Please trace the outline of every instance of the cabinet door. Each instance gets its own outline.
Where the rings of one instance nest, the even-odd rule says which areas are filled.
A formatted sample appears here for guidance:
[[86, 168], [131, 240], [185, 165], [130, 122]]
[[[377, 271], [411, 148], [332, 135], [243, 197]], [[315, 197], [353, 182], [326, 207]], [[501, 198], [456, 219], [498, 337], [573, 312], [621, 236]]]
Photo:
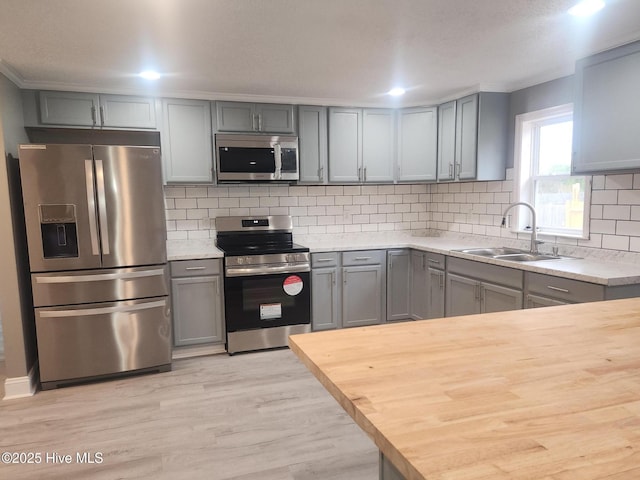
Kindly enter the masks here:
[[523, 295], [522, 291], [486, 283], [483, 283], [481, 288], [482, 310], [481, 308], [482, 313], [487, 313], [522, 309], [523, 299]]
[[393, 110], [385, 109], [363, 109], [362, 147], [362, 173], [361, 180], [367, 182], [378, 182], [393, 181], [394, 177], [395, 153], [396, 149], [395, 140], [395, 116]]
[[357, 182], [361, 179], [362, 149], [362, 109], [329, 108], [329, 181], [334, 182]]
[[[428, 284], [426, 260], [426, 256], [423, 252], [415, 251], [411, 251], [411, 273], [410, 316], [415, 320], [428, 318]], [[388, 284], [388, 290], [393, 287]]]
[[312, 329], [315, 331], [339, 328], [338, 307], [338, 296], [337, 281], [338, 271], [336, 267], [329, 268], [313, 269], [311, 273], [312, 283]]
[[300, 182], [311, 183], [325, 183], [327, 174], [327, 111], [326, 107], [307, 106], [300, 106], [298, 110], [298, 121], [300, 165]]
[[98, 118], [99, 100], [98, 94], [70, 92], [40, 91], [39, 96], [39, 100], [40, 120], [42, 124], [84, 126], [98, 126], [100, 123]]
[[383, 294], [382, 265], [366, 265], [365, 266], [343, 267], [342, 272], [343, 280], [342, 303], [342, 327], [361, 326], [382, 323], [382, 304], [381, 299]]
[[640, 96], [637, 89], [640, 84], [640, 42], [635, 42], [580, 60], [576, 66], [576, 99], [574, 107], [574, 119], [573, 156], [572, 167], [573, 173], [600, 172], [615, 170], [636, 169], [640, 167], [640, 136], [637, 128], [640, 109]]
[[166, 183], [182, 182], [195, 183], [209, 183], [213, 182], [212, 145], [212, 138], [210, 105], [208, 101], [174, 99], [164, 99], [163, 105], [162, 156]]
[[456, 142], [456, 101], [452, 101], [438, 106], [438, 181], [454, 179], [455, 150]]
[[428, 292], [428, 314], [425, 318], [429, 319], [442, 318], [445, 316], [445, 271], [433, 268], [428, 268]]
[[175, 278], [171, 280], [172, 288], [173, 319], [174, 333], [174, 345], [181, 346], [208, 343], [220, 343], [225, 341], [222, 307], [223, 302], [220, 276], [208, 276], [206, 277], [197, 277]]
[[526, 297], [525, 308], [537, 308], [549, 306], [567, 305], [571, 302], [567, 302], [537, 295], [527, 294]]
[[389, 250], [387, 254], [387, 320], [390, 321], [410, 319], [410, 278], [409, 274], [411, 257], [408, 250]]
[[156, 103], [154, 98], [148, 97], [127, 96], [113, 95], [99, 95], [101, 123], [103, 127], [120, 128], [157, 129], [156, 112]]
[[481, 313], [480, 288], [480, 282], [476, 280], [454, 274], [448, 273], [446, 281], [446, 307], [447, 317]]
[[294, 109], [294, 105], [278, 104], [255, 104], [255, 113], [257, 116], [257, 130], [266, 133], [295, 133]]
[[455, 154], [457, 174], [459, 180], [476, 178], [477, 152], [478, 117], [478, 94], [473, 94], [457, 101], [456, 112], [456, 141]]
[[251, 132], [257, 129], [257, 119], [254, 115], [254, 103], [232, 102], [216, 102], [216, 131], [221, 132]]
[[414, 108], [400, 110], [398, 118], [398, 166], [399, 170], [398, 181], [435, 181], [437, 177], [437, 107], [430, 108]]

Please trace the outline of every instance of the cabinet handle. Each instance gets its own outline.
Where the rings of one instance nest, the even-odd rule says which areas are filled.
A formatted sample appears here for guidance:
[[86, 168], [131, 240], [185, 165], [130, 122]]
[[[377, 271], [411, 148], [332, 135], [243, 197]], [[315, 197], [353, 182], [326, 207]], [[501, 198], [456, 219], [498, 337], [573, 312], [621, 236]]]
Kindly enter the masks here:
[[429, 258], [428, 261], [430, 263], [436, 264], [440, 264], [441, 262], [438, 260], [433, 259]]
[[190, 271], [200, 270], [204, 270], [207, 268], [204, 266], [196, 266], [192, 267], [186, 267], [185, 270]]
[[322, 165], [319, 169], [318, 173], [319, 179], [321, 182], [324, 181], [323, 176], [324, 167]]
[[104, 107], [102, 106], [100, 106], [100, 113], [101, 125], [104, 126], [105, 120]]
[[314, 261], [318, 263], [323, 262], [330, 262], [334, 259], [328, 258], [324, 258], [322, 259], [318, 259]]
[[451, 163], [449, 163], [449, 178], [453, 178], [454, 174], [453, 173], [453, 164]]
[[335, 285], [336, 284], [335, 273], [334, 271], [331, 271], [331, 279], [332, 285]]
[[547, 285], [547, 288], [552, 290], [557, 291], [564, 293], [569, 293], [571, 292], [567, 289], [565, 289], [557, 287]]
[[365, 165], [364, 170], [364, 180], [366, 183], [367, 179], [367, 168]]
[[424, 254], [421, 256], [422, 262], [422, 269], [425, 270], [426, 268], [426, 263], [425, 261], [426, 257]]
[[258, 131], [262, 131], [262, 115], [260, 114], [258, 114]]
[[460, 178], [459, 177], [461, 170], [461, 165], [460, 163], [456, 163], [455, 165], [454, 163], [454, 178], [456, 177]]
[[362, 177], [362, 167], [358, 167], [358, 181], [361, 181]]
[[253, 114], [252, 117], [252, 129], [255, 130], [253, 131], [258, 130], [256, 121], [257, 119], [257, 114]]
[[372, 258], [370, 257], [355, 257], [354, 261], [364, 261], [369, 260]]
[[444, 285], [445, 273], [443, 272], [439, 274], [439, 286], [441, 290], [444, 289]]
[[478, 282], [475, 286], [475, 298], [479, 300], [480, 298], [480, 285]]
[[91, 113], [93, 125], [94, 126], [98, 125], [97, 124], [97, 111], [94, 105], [91, 108]]

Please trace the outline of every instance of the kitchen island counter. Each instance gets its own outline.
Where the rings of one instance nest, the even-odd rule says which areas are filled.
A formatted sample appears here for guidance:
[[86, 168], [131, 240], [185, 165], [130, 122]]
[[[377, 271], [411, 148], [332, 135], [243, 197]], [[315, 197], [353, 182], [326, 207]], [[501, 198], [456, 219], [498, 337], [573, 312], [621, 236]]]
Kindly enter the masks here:
[[291, 336], [290, 347], [357, 423], [371, 437], [384, 455], [406, 479], [543, 479], [640, 478], [640, 298], [364, 327]]

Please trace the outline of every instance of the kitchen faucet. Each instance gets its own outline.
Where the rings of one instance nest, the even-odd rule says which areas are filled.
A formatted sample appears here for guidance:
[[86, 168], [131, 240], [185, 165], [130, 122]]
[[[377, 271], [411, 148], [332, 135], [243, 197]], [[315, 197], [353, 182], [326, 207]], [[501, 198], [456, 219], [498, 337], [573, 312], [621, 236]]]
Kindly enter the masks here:
[[501, 225], [503, 228], [506, 227], [506, 216], [508, 211], [513, 207], [521, 205], [527, 207], [531, 211], [532, 221], [532, 230], [531, 235], [530, 254], [538, 254], [538, 244], [543, 243], [543, 242], [537, 240], [536, 219], [536, 213], [534, 207], [530, 204], [526, 202], [517, 202], [509, 205], [504, 211], [502, 220]]

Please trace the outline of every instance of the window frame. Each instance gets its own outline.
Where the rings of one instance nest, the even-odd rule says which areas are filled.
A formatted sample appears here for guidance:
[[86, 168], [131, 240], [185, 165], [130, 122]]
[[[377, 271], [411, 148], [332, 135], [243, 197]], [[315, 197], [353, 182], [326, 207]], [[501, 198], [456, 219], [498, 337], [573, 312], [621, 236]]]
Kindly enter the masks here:
[[[538, 158], [539, 140], [539, 127], [568, 120], [568, 116], [573, 120], [573, 103], [561, 105], [516, 115], [515, 120], [514, 159], [514, 202], [523, 201], [534, 205], [534, 195], [535, 183], [537, 179], [551, 178], [560, 180], [571, 178], [583, 178], [585, 182], [584, 205], [582, 228], [580, 232], [573, 232], [549, 229], [545, 230], [538, 224], [538, 235], [577, 239], [589, 239], [592, 180], [591, 176], [585, 175], [536, 175], [533, 168], [534, 160]], [[530, 217], [529, 211], [524, 209], [514, 209], [512, 213], [514, 220], [511, 224], [511, 232], [516, 233], [531, 233], [530, 229], [524, 229]]]

